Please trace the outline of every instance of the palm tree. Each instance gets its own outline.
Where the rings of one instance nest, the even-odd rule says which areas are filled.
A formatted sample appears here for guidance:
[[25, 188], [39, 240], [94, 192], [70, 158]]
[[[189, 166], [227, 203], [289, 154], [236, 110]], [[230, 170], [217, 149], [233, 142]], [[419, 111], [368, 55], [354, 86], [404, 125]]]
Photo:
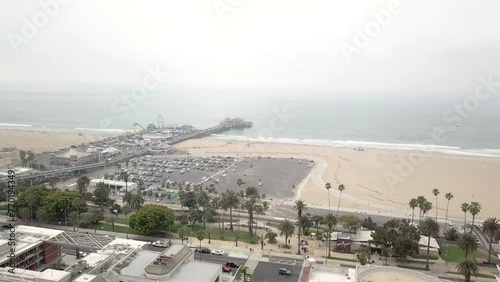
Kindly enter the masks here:
[[253, 242], [254, 238], [253, 226], [254, 222], [254, 215], [256, 204], [256, 197], [252, 195], [245, 203], [244, 206], [245, 209], [247, 209], [249, 216], [249, 224], [248, 222], [249, 233], [252, 239]]
[[421, 221], [421, 217], [422, 211], [424, 208], [425, 204], [427, 201], [427, 199], [426, 198], [422, 196], [418, 196], [417, 199], [419, 210], [419, 222]]
[[445, 219], [444, 232], [446, 232], [446, 228], [448, 224], [448, 218], [447, 220], [448, 214], [449, 204], [450, 200], [454, 197], [452, 193], [447, 193], [446, 192], [445, 197], [447, 200], [447, 205]]
[[468, 208], [468, 211], [471, 213], [472, 217], [472, 224], [470, 233], [471, 232], [472, 234], [472, 229], [474, 226], [475, 216], [480, 212], [482, 207], [481, 206], [478, 202], [471, 202], [471, 203]]
[[137, 193], [132, 195], [130, 207], [133, 209], [139, 210], [144, 204], [145, 203], [145, 199], [144, 198], [141, 194]]
[[90, 179], [86, 176], [81, 176], [83, 177], [79, 177], [77, 181], [78, 191], [81, 195], [84, 195], [86, 193], [88, 185], [90, 184]]
[[181, 240], [181, 244], [183, 244], [185, 239], [190, 233], [190, 231], [188, 227], [184, 225], [182, 227], [178, 229], [177, 235], [179, 236]]
[[500, 226], [499, 222], [500, 221], [495, 218], [489, 218], [483, 222], [482, 231], [483, 231], [485, 235], [489, 237], [489, 251], [488, 262], [492, 263], [491, 262], [491, 256], [492, 246], [493, 240], [495, 236], [500, 230]]
[[468, 233], [464, 233], [459, 239], [458, 244], [459, 248], [464, 252], [464, 258], [467, 258], [468, 254], [472, 253], [477, 250], [478, 246], [476, 239], [472, 234]]
[[340, 194], [338, 202], [338, 206], [336, 216], [338, 216], [339, 212], [340, 205], [342, 194], [342, 193], [345, 189], [345, 186], [342, 184], [340, 184], [338, 188], [338, 189], [340, 192]]
[[285, 236], [285, 245], [288, 245], [288, 238], [293, 235], [294, 235], [295, 231], [295, 227], [292, 222], [288, 221], [290, 220], [285, 219], [280, 222], [278, 226], [278, 230], [280, 231], [280, 236]]
[[315, 214], [312, 218], [312, 221], [317, 232], [316, 233], [317, 236], [319, 233], [319, 228], [322, 223], [323, 225], [324, 220], [322, 216], [316, 215]]
[[223, 209], [229, 209], [230, 215], [230, 230], [234, 230], [233, 229], [232, 212], [233, 208], [237, 208], [240, 201], [238, 196], [234, 191], [226, 190], [228, 191], [222, 193], [222, 200], [223, 204], [222, 205]]
[[429, 212], [432, 208], [432, 203], [426, 200], [424, 204], [423, 205], [422, 210], [422, 214], [424, 215], [428, 213], [428, 210]]
[[298, 233], [298, 250], [297, 254], [299, 255], [301, 254], [300, 249], [301, 242], [300, 241], [300, 237], [302, 226], [300, 225], [303, 211], [307, 209], [307, 205], [304, 201], [300, 200], [296, 200], [298, 201], [295, 201], [294, 209], [298, 210], [297, 211], [297, 217], [299, 225], [297, 235]]
[[438, 189], [433, 189], [432, 192], [434, 195], [436, 199], [436, 214], [435, 219], [437, 223], [438, 220], [438, 199], [437, 197], [440, 193]]
[[459, 273], [463, 275], [465, 279], [465, 282], [470, 282], [471, 277], [473, 274], [476, 278], [480, 273], [480, 270], [477, 264], [474, 260], [470, 259], [466, 259], [462, 261], [456, 266], [456, 268]]
[[329, 213], [331, 212], [330, 205], [330, 197], [329, 192], [331, 188], [331, 184], [330, 183], [326, 183], [325, 186], [326, 189], [328, 193], [328, 201], [329, 209]]
[[437, 236], [437, 234], [439, 234], [440, 225], [432, 218], [428, 217], [424, 220], [422, 228], [422, 233], [428, 237], [427, 255], [426, 262], [426, 270], [429, 270], [429, 264], [430, 248], [430, 244], [431, 236]]
[[[129, 192], [128, 191], [128, 177], [129, 177], [127, 172], [124, 171], [120, 173], [120, 178], [125, 182], [126, 186], [125, 193]], [[127, 162], [128, 164], [128, 161]], [[127, 166], [128, 168], [128, 165]]]
[[239, 279], [243, 279], [243, 282], [247, 282], [251, 275], [249, 272], [249, 268], [245, 266], [243, 268], [242, 266], [239, 272], [238, 270], [237, 278]]
[[203, 208], [203, 217], [202, 215], [203, 221], [203, 227], [204, 229], [206, 225], [207, 211], [207, 210], [209, 207], [211, 200], [210, 196], [207, 191], [203, 190], [202, 190], [196, 193], [196, 202], [198, 205], [199, 206]]
[[122, 201], [124, 204], [125, 202], [127, 206], [131, 206], [130, 205], [132, 198], [132, 193], [130, 192], [126, 192], [123, 197]]
[[418, 202], [416, 198], [412, 198], [409, 203], [409, 205], [412, 210], [412, 217], [411, 221], [413, 225], [414, 219], [414, 211], [417, 206], [418, 208]]
[[98, 185], [98, 186], [94, 191], [94, 196], [95, 196], [97, 200], [101, 202], [101, 210], [104, 211], [103, 206], [104, 206], [104, 202], [108, 199], [109, 193], [109, 189], [105, 183], [104, 182], [100, 182]]
[[114, 233], [115, 229], [115, 225], [116, 219], [113, 215], [112, 217], [106, 218], [106, 222], [110, 223], [112, 226], [112, 230]]
[[464, 226], [463, 228], [465, 233], [466, 225], [466, 216], [469, 208], [469, 204], [464, 202], [464, 203], [461, 204], [461, 209], [463, 213], [464, 211]]
[[[206, 233], [204, 229], [200, 230], [196, 233], [196, 236], [200, 243], [200, 248], [201, 250], [201, 245], [203, 240], [205, 239], [206, 235]], [[200, 252], [200, 261], [202, 260], [201, 251]]]
[[328, 257], [331, 257], [331, 232], [333, 232], [333, 228], [337, 223], [337, 218], [332, 214], [330, 213], [325, 216], [324, 221], [327, 226], [327, 231], [328, 249]]

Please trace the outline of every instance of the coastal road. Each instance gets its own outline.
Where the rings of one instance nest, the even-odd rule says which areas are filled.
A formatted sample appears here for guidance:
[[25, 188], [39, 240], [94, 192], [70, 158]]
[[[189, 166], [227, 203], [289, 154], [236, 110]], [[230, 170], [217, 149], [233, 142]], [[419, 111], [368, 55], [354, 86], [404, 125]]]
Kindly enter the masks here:
[[[261, 260], [253, 272], [251, 279], [251, 282], [280, 282], [284, 281], [289, 282], [294, 282], [299, 281], [300, 272], [302, 268], [303, 260], [295, 260], [291, 258], [281, 257], [276, 257], [262, 257]], [[278, 272], [280, 268], [285, 268], [291, 272], [291, 276], [281, 275]]]

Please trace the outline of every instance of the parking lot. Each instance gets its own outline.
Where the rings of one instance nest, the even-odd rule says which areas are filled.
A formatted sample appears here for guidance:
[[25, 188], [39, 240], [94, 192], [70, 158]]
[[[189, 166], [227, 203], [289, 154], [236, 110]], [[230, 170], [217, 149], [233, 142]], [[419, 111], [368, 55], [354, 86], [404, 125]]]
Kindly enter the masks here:
[[[251, 282], [282, 282], [280, 281], [294, 282], [299, 281], [299, 276], [302, 268], [303, 260], [296, 260], [289, 258], [276, 257], [268, 258], [263, 257], [253, 272], [251, 279]], [[290, 272], [290, 275], [279, 274], [280, 269], [286, 270]]]
[[[177, 188], [179, 182], [184, 186], [198, 186], [211, 187], [219, 193], [227, 189], [234, 190], [242, 190], [250, 186], [258, 187], [260, 193], [264, 193], [267, 197], [288, 198], [293, 197], [295, 188], [309, 173], [312, 165], [308, 160], [290, 159], [277, 159], [273, 157], [246, 157], [241, 159], [225, 156], [217, 156], [197, 158], [187, 156], [183, 157], [165, 156], [148, 156], [132, 160], [128, 170], [129, 174], [129, 181], [136, 182], [143, 181], [146, 186], [161, 186], [164, 182], [167, 189]], [[244, 183], [239, 188], [236, 184], [238, 179], [242, 179]]]

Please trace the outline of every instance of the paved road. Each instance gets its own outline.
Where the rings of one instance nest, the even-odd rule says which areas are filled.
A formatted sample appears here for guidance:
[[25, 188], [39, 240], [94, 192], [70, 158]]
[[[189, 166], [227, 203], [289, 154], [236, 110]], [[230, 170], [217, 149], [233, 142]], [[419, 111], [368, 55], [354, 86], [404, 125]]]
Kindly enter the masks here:
[[[258, 264], [251, 277], [251, 282], [280, 282], [284, 281], [291, 282], [299, 281], [299, 277], [302, 267], [303, 260], [295, 260], [290, 258], [280, 257], [273, 257], [275, 256], [269, 258], [264, 256]], [[291, 271], [291, 276], [279, 275], [278, 272], [279, 268], [285, 268]]]

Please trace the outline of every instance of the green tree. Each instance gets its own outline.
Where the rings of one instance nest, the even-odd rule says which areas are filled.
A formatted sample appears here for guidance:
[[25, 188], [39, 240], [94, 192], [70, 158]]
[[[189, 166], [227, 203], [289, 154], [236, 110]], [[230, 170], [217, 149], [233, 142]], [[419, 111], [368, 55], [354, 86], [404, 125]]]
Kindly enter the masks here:
[[444, 233], [446, 233], [446, 229], [448, 224], [448, 216], [449, 204], [450, 200], [454, 197], [452, 193], [447, 193], [446, 192], [445, 197], [447, 201], [446, 213], [445, 218]]
[[447, 230], [444, 235], [445, 235], [445, 238], [450, 241], [454, 241], [458, 240], [460, 236], [458, 230], [454, 228], [451, 228]]
[[232, 210], [237, 207], [240, 201], [237, 194], [233, 191], [227, 190], [228, 191], [222, 193], [222, 205], [223, 209], [229, 209], [230, 217], [230, 230], [233, 230], [233, 225]]
[[174, 214], [170, 208], [163, 206], [151, 205], [147, 205], [140, 209], [140, 210], [130, 217], [129, 226], [137, 232], [144, 234], [150, 234], [155, 231], [168, 229], [174, 222]]
[[423, 234], [428, 237], [427, 255], [426, 262], [426, 269], [429, 270], [429, 264], [430, 248], [430, 244], [431, 236], [437, 236], [439, 233], [440, 226], [439, 225], [435, 220], [429, 217], [427, 217], [424, 221], [421, 229]]
[[472, 217], [472, 223], [470, 233], [472, 233], [472, 228], [473, 230], [475, 220], [475, 216], [480, 212], [482, 207], [481, 206], [478, 202], [471, 202], [471, 203], [468, 208], [469, 213], [471, 213]]
[[[206, 233], [205, 229], [201, 229], [203, 230], [199, 230], [196, 234], [196, 236], [200, 243], [200, 249], [201, 247], [202, 241], [204, 240], [206, 236]], [[200, 253], [200, 262], [202, 257], [201, 255], [201, 251]]]
[[338, 216], [339, 212], [340, 205], [342, 196], [342, 192], [346, 189], [345, 188], [344, 184], [340, 184], [338, 188], [338, 189], [340, 192], [338, 203], [337, 211], [336, 216]]
[[327, 189], [328, 199], [329, 213], [331, 212], [330, 203], [330, 194], [329, 192], [331, 188], [331, 184], [330, 183], [326, 183], [325, 186], [326, 191]]
[[461, 209], [463, 213], [464, 211], [464, 226], [463, 228], [465, 233], [466, 227], [466, 219], [467, 213], [469, 209], [469, 204], [464, 202], [464, 203], [461, 204]]
[[182, 245], [184, 242], [184, 241], [190, 233], [190, 231], [188, 227], [184, 225], [178, 229], [178, 230], [177, 234], [181, 240]]
[[211, 201], [210, 195], [205, 190], [201, 190], [196, 193], [196, 202], [199, 207], [203, 208], [203, 227], [204, 229], [206, 225], [207, 213], [207, 209], [209, 208]]
[[318, 215], [315, 215], [311, 217], [313, 224], [316, 229], [316, 234], [319, 234], [319, 230], [320, 226], [324, 223], [324, 219], [323, 217]]
[[458, 246], [464, 253], [464, 258], [466, 259], [470, 253], [472, 253], [477, 250], [478, 246], [476, 239], [472, 234], [468, 233], [464, 233], [459, 239], [458, 242]]
[[244, 182], [240, 177], [237, 181], [237, 184], [241, 190], [241, 185], [245, 183]]
[[298, 249], [297, 254], [299, 255], [301, 254], [301, 250], [300, 249], [301, 244], [300, 237], [302, 228], [303, 229], [305, 221], [305, 218], [303, 217], [303, 213], [306, 209], [307, 211], [307, 204], [302, 200], [297, 200], [294, 205], [294, 209], [297, 210], [298, 230], [297, 234], [298, 236]]
[[278, 234], [274, 232], [270, 232], [266, 233], [265, 238], [271, 243], [275, 243], [276, 241], [276, 237], [277, 239]]
[[22, 166], [25, 166], [27, 162], [26, 156], [27, 154], [27, 152], [23, 150], [22, 150], [20, 151], [19, 152], [19, 157], [21, 160]]
[[141, 194], [137, 193], [136, 194], [132, 194], [131, 202], [130, 204], [130, 208], [138, 210], [142, 208], [144, 206], [145, 200], [143, 196]]
[[285, 245], [288, 245], [288, 238], [293, 235], [295, 234], [295, 227], [292, 222], [288, 221], [290, 220], [285, 219], [280, 222], [278, 226], [278, 230], [280, 231], [280, 236], [285, 236]]
[[104, 203], [106, 203], [109, 199], [109, 192], [110, 192], [108, 187], [104, 182], [100, 182], [97, 186], [97, 187], [94, 191], [94, 196], [96, 201], [100, 203], [101, 207], [101, 211], [104, 211]]
[[369, 230], [374, 230], [376, 228], [377, 224], [377, 223], [374, 222], [371, 217], [370, 217], [363, 219], [362, 227], [363, 227]]
[[238, 280], [239, 279], [242, 279], [243, 281], [244, 282], [248, 282], [251, 277], [251, 274], [249, 272], [249, 268], [245, 266], [243, 267], [241, 267], [236, 276]]
[[356, 256], [361, 265], [366, 265], [366, 264], [371, 258], [371, 251], [370, 247], [366, 246], [361, 246], [358, 250]]
[[[124, 172], [120, 172], [120, 178], [124, 181], [126, 185], [125, 194], [127, 194], [128, 190], [128, 186], [129, 176], [127, 172], [123, 171]], [[127, 168], [128, 166], [128, 159], [127, 161]]]
[[480, 271], [479, 267], [475, 261], [471, 259], [466, 259], [462, 261], [456, 266], [457, 271], [464, 276], [465, 280], [465, 282], [470, 282], [471, 276], [474, 275], [477, 279], [477, 277], [480, 273]]
[[422, 211], [424, 210], [427, 200], [426, 198], [422, 196], [418, 196], [417, 199], [419, 211], [419, 223], [421, 220]]
[[253, 242], [254, 240], [253, 226], [254, 224], [254, 211], [255, 213], [257, 199], [256, 198], [252, 193], [250, 197], [250, 198], [247, 199], [244, 205], [244, 208], [247, 209], [249, 216], [249, 223], [248, 225], [249, 233], [252, 239]]
[[436, 201], [436, 213], [435, 220], [437, 223], [438, 219], [438, 197], [437, 197], [440, 193], [441, 192], [437, 189], [433, 189], [432, 192], [435, 197]]
[[90, 179], [86, 176], [82, 176], [78, 178], [77, 182], [78, 192], [83, 196], [87, 191], [88, 186], [90, 183]]
[[22, 219], [33, 221], [33, 218], [36, 218], [36, 214], [38, 209], [43, 208], [43, 205], [46, 198], [50, 193], [48, 189], [42, 186], [35, 186], [27, 190], [26, 190], [19, 195], [15, 204], [14, 203], [14, 208], [15, 212], [19, 215], [20, 209], [25, 208], [29, 211], [25, 216], [28, 216], [28, 218], [24, 218]]
[[375, 231], [371, 234], [372, 239], [370, 243], [375, 245], [381, 247], [386, 258], [385, 264], [387, 265], [388, 253], [389, 248], [393, 246], [392, 245], [391, 239], [389, 236], [388, 230], [384, 227], [380, 226], [375, 228]]
[[326, 215], [324, 219], [324, 222], [327, 226], [327, 231], [328, 249], [328, 257], [331, 257], [331, 234], [333, 231], [334, 226], [337, 224], [337, 218], [331, 213], [330, 213]]
[[349, 232], [354, 233], [361, 227], [362, 223], [361, 219], [359, 217], [352, 215], [345, 215], [340, 217], [339, 217], [338, 221], [342, 223], [342, 227], [349, 230]]
[[413, 224], [414, 220], [414, 211], [416, 207], [418, 207], [419, 204], [417, 199], [416, 198], [412, 198], [409, 203], [409, 205], [412, 210], [412, 217], [411, 221]]
[[489, 241], [488, 262], [491, 263], [491, 256], [492, 246], [493, 240], [495, 236], [500, 230], [500, 226], [499, 222], [500, 221], [495, 218], [488, 218], [488, 219], [484, 221], [482, 228], [483, 233], [487, 236], [489, 237]]

